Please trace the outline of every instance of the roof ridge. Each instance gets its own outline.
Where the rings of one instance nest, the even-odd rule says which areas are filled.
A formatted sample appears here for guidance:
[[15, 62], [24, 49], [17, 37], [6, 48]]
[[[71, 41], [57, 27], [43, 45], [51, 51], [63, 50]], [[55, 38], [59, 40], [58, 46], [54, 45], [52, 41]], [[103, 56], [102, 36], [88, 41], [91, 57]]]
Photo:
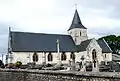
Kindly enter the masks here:
[[89, 39], [82, 41], [83, 42], [84, 42], [92, 40], [93, 39]]
[[46, 33], [40, 33], [32, 32], [28, 32], [16, 31], [12, 31], [10, 32], [17, 33], [22, 33], [35, 34], [39, 34], [52, 35], [60, 35], [64, 36], [62, 35], [66, 36], [70, 36], [71, 35], [63, 34], [58, 34]]

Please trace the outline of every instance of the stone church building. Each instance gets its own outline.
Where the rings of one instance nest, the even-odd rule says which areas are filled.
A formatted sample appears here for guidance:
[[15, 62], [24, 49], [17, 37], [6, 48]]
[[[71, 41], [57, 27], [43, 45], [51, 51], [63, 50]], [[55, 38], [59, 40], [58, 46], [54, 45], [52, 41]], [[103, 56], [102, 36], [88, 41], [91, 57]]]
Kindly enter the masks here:
[[52, 64], [60, 62], [64, 64], [68, 64], [70, 60], [74, 60], [76, 62], [80, 62], [82, 57], [84, 57], [84, 61], [92, 61], [90, 62], [98, 61], [99, 65], [102, 61], [108, 62], [106, 61], [112, 61], [112, 51], [104, 39], [100, 40], [96, 40], [95, 38], [91, 39], [88, 39], [87, 32], [87, 28], [83, 26], [83, 25], [80, 19], [77, 9], [76, 8], [75, 13], [72, 22], [69, 29], [66, 31], [68, 31], [68, 35], [58, 34], [51, 34], [39, 33], [23, 32], [11, 31], [10, 29], [9, 36], [9, 44], [8, 57], [7, 62], [10, 63], [15, 63], [16, 61], [20, 61], [24, 64], [26, 64], [30, 62], [34, 62], [37, 64], [48, 63]]

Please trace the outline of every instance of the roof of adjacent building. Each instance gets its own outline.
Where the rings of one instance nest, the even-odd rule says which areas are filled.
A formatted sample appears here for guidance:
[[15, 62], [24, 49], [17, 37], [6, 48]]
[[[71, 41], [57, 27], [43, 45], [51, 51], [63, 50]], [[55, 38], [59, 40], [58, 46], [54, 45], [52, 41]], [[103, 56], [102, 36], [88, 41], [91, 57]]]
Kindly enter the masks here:
[[[111, 53], [112, 51], [104, 39], [100, 40], [97, 40], [98, 43], [102, 49], [102, 52], [105, 53]], [[82, 41], [80, 45], [77, 45], [78, 50], [81, 51], [86, 51], [86, 49], [90, 43], [92, 39], [87, 39], [89, 40]]]
[[107, 42], [103, 39], [99, 40], [97, 40], [98, 43], [102, 49], [102, 52], [105, 53], [111, 53], [112, 51], [110, 47], [108, 46]]
[[49, 51], [55, 52], [57, 51], [57, 47], [56, 40], [59, 39], [60, 51], [67, 51], [65, 52], [70, 51], [68, 52], [76, 51], [77, 49], [73, 40], [72, 41], [72, 37], [70, 35], [52, 34], [36, 33], [20, 32], [11, 32], [12, 41], [11, 44], [12, 51], [16, 52], [18, 51], [25, 52], [29, 51], [28, 52], [32, 51], [36, 52], [34, 51], [46, 51], [47, 53], [47, 51], [51, 52]]
[[82, 41], [80, 45], [77, 45], [79, 51], [86, 51], [87, 46], [88, 46], [92, 39], [87, 39], [89, 40]]
[[75, 12], [72, 22], [72, 23], [69, 29], [67, 30], [70, 30], [74, 28], [78, 28], [87, 29], [87, 28], [83, 26], [78, 13], [77, 9], [76, 8]]

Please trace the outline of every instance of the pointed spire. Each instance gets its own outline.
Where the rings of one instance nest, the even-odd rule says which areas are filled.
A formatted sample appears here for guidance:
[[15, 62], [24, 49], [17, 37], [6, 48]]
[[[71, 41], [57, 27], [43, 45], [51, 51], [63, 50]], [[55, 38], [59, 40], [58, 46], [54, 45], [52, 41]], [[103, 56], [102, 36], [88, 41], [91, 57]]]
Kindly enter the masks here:
[[76, 8], [75, 13], [73, 19], [72, 24], [82, 24], [77, 10]]
[[87, 28], [83, 26], [78, 13], [77, 9], [76, 8], [75, 12], [72, 22], [72, 23], [69, 29], [68, 30], [75, 28], [78, 28], [87, 29]]

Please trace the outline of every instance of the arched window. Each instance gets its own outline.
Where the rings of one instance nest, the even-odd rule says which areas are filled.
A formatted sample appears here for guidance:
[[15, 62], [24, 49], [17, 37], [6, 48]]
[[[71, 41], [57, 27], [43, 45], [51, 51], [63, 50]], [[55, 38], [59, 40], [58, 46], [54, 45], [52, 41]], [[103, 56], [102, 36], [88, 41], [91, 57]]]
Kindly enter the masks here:
[[66, 55], [64, 51], [61, 55], [61, 60], [65, 61], [66, 59]]
[[70, 57], [72, 60], [75, 60], [75, 55], [72, 51]]
[[94, 49], [92, 52], [92, 57], [94, 65], [95, 68], [96, 66], [96, 58], [97, 58], [96, 54], [96, 50]]
[[36, 62], [38, 61], [38, 56], [36, 52], [33, 54], [33, 61]]
[[53, 57], [51, 53], [49, 53], [48, 56], [48, 61], [52, 61], [53, 59]]
[[92, 52], [92, 56], [93, 60], [96, 60], [97, 56], [96, 57], [96, 52], [95, 48]]

